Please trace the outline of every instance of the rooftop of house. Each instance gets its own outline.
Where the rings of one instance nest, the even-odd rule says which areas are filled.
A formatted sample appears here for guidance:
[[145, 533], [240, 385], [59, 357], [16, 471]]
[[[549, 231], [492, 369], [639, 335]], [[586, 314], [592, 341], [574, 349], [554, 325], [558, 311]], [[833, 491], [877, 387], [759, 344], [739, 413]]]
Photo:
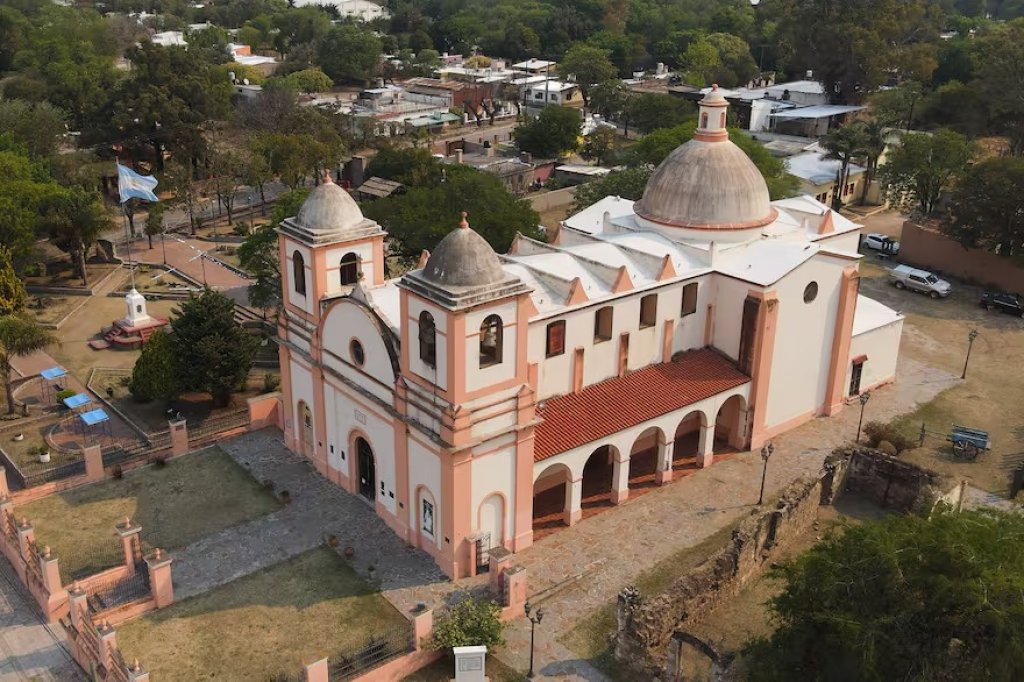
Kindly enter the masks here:
[[[815, 185], [821, 185], [834, 182], [841, 164], [839, 160], [826, 158], [825, 153], [817, 149], [790, 156], [786, 160], [788, 171], [793, 175]], [[855, 164], [849, 164], [849, 172], [852, 177], [866, 172], [864, 168]]]

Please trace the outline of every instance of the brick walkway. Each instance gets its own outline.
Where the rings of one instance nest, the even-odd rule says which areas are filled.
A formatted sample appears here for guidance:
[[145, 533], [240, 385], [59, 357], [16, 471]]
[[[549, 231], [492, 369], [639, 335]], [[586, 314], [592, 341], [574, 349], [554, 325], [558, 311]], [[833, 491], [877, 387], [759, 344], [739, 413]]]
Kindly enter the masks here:
[[248, 286], [252, 282], [213, 260], [199, 257], [200, 252], [212, 251], [216, 244], [199, 240], [178, 237], [173, 235], [167, 237], [162, 245], [155, 240], [153, 250], [147, 249], [145, 241], [134, 242], [132, 248], [132, 260], [147, 263], [164, 263], [164, 250], [166, 250], [166, 263], [196, 282], [207, 283], [211, 288], [222, 290]]
[[292, 497], [292, 503], [274, 513], [207, 537], [173, 553], [173, 576], [176, 598], [181, 599], [196, 595], [319, 546], [332, 534], [337, 536], [341, 547], [351, 546], [356, 550], [352, 565], [359, 573], [378, 582], [384, 594], [400, 608], [410, 609], [419, 597], [428, 602], [430, 595], [447, 593], [452, 587], [427, 554], [406, 546], [361, 498], [349, 494], [321, 477], [310, 464], [285, 449], [280, 432], [274, 429], [266, 429], [219, 443], [220, 447], [247, 469], [257, 481], [272, 480], [277, 491], [288, 490]]

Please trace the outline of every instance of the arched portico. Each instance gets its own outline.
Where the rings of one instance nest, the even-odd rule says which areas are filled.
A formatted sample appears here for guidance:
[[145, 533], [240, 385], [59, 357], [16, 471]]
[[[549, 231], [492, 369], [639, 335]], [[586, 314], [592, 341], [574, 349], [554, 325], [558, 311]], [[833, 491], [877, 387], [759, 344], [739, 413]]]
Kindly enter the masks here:
[[581, 484], [581, 510], [584, 514], [588, 511], [606, 507], [613, 503], [617, 503], [620, 499], [616, 496], [616, 492], [625, 489], [625, 485], [616, 485], [617, 480], [623, 479], [622, 472], [628, 472], [628, 460], [624, 463], [620, 461], [619, 450], [611, 445], [602, 445], [592, 452], [583, 468]]
[[730, 397], [720, 406], [716, 417], [714, 431], [714, 454], [743, 450], [746, 446], [746, 427], [747, 417], [746, 402], [743, 396], [737, 394]]
[[[574, 520], [572, 510], [572, 489], [574, 485], [571, 470], [565, 464], [557, 463], [548, 467], [535, 479], [533, 489], [533, 523], [534, 541], [558, 528], [570, 526], [580, 518], [578, 512]], [[579, 501], [577, 498], [575, 507], [578, 511]]]
[[661, 427], [649, 427], [638, 435], [631, 448], [629, 460], [628, 489], [633, 490], [653, 487], [661, 482], [657, 474], [664, 469], [665, 451], [669, 445]]

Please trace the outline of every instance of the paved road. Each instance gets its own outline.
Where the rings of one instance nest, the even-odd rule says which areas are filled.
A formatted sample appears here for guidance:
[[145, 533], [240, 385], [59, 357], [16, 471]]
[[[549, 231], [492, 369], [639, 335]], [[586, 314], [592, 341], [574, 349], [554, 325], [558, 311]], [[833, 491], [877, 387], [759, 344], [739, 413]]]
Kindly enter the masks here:
[[11, 682], [27, 680], [40, 681], [76, 682], [85, 678], [66, 650], [63, 635], [43, 622], [38, 615], [29, 595], [24, 590], [6, 559], [0, 559], [0, 682]]

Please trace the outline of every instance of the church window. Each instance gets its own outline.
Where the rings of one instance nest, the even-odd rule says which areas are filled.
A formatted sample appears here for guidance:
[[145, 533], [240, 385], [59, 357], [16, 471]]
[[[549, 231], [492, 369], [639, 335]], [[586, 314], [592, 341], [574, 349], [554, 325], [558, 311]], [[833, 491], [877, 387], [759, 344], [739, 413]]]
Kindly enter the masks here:
[[816, 299], [818, 292], [818, 284], [812, 280], [805, 288], [803, 296], [804, 303], [810, 303]]
[[435, 322], [432, 316], [429, 312], [424, 311], [420, 313], [418, 328], [419, 354], [421, 362], [432, 368], [436, 367], [436, 329]]
[[708, 122], [708, 115], [706, 112], [701, 114], [701, 123], [700, 127], [703, 128], [707, 128]]
[[613, 307], [609, 306], [605, 306], [597, 310], [595, 314], [594, 333], [594, 342], [596, 343], [610, 340], [612, 338], [613, 318]]
[[501, 318], [497, 315], [490, 315], [485, 318], [480, 327], [479, 350], [479, 364], [482, 368], [502, 363], [503, 328]]
[[293, 254], [292, 260], [294, 287], [295, 292], [302, 296], [306, 296], [306, 284], [304, 259], [301, 253], [296, 250]]
[[364, 363], [365, 359], [365, 352], [363, 346], [357, 339], [353, 339], [350, 343], [350, 353], [352, 360], [356, 365], [361, 367]]
[[359, 278], [359, 257], [355, 252], [350, 252], [343, 256], [340, 263], [340, 281], [341, 285], [353, 285], [357, 283]]
[[720, 127], [724, 128], [726, 125], [726, 114], [727, 113], [723, 112], [720, 115], [720, 124], [719, 122]]
[[657, 294], [651, 294], [641, 298], [640, 317], [640, 325], [640, 329], [652, 327], [656, 324], [657, 308]]
[[742, 317], [740, 340], [738, 355], [738, 365], [740, 370], [749, 376], [753, 368], [754, 346], [757, 324], [761, 301], [753, 297], [747, 297], [744, 301]]
[[548, 324], [546, 330], [546, 357], [552, 357], [562, 355], [565, 349], [565, 330], [566, 324], [564, 320], [560, 320]]
[[680, 317], [684, 317], [696, 312], [697, 306], [698, 283], [689, 283], [683, 289]]

